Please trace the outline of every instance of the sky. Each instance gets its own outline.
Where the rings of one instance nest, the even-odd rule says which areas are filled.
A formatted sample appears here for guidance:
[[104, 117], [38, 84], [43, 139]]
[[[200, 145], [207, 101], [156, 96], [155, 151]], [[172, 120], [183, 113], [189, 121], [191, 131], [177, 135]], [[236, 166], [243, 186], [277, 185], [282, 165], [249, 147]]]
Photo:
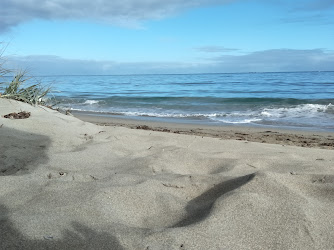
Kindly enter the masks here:
[[334, 71], [334, 0], [195, 0], [191, 1], [179, 0], [94, 0], [0, 0], [0, 41], [7, 67], [15, 69], [26, 69], [36, 75], [97, 75], [120, 74], [157, 74], [254, 72], [319, 71]]

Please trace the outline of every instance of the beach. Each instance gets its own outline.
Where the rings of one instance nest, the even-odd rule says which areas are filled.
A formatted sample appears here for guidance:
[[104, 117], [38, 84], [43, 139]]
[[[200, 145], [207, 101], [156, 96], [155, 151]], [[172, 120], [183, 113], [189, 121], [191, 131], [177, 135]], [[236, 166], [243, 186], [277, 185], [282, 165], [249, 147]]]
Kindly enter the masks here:
[[[284, 130], [236, 126], [211, 126], [154, 122], [77, 113], [66, 115], [45, 107], [35, 107], [16, 101], [0, 99], [0, 249], [252, 249], [334, 249], [334, 134], [330, 132]], [[28, 119], [6, 119], [3, 115], [22, 111], [31, 112]]]
[[122, 116], [111, 116], [107, 114], [101, 115], [91, 112], [80, 112], [72, 111], [72, 114], [76, 117], [84, 121], [104, 126], [111, 126], [124, 127], [132, 129], [137, 129], [148, 130], [171, 133], [207, 137], [218, 138], [226, 140], [234, 140], [255, 142], [286, 145], [327, 149], [334, 149], [334, 133], [330, 132], [301, 130], [282, 129], [274, 127], [262, 127], [230, 125], [212, 125], [188, 123], [180, 123], [159, 121], [155, 121], [139, 118], [130, 118]]

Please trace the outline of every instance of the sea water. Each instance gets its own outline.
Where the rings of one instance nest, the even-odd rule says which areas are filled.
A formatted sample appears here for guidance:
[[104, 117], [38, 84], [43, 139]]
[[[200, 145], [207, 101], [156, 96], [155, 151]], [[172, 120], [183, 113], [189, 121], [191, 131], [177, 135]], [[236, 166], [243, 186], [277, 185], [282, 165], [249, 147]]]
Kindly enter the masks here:
[[285, 73], [256, 73], [190, 74], [122, 75], [96, 76], [63, 76], [41, 77], [43, 82], [53, 82], [52, 86], [54, 94], [62, 108], [80, 111], [89, 111], [98, 114], [150, 119], [180, 122], [201, 123], [219, 125], [249, 125], [256, 126], [315, 130], [334, 131], [334, 72], [289, 72]]

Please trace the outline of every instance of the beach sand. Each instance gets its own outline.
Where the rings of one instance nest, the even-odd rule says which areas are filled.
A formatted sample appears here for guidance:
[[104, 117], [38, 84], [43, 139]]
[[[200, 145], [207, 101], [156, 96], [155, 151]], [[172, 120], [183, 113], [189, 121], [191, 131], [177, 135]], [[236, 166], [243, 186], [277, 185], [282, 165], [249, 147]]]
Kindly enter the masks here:
[[[185, 125], [171, 125], [134, 121], [113, 123], [99, 120], [99, 124], [108, 124], [112, 126], [95, 125], [44, 107], [35, 107], [22, 103], [0, 99], [0, 249], [250, 249], [334, 249], [334, 156], [332, 134], [324, 133], [264, 130], [251, 128], [216, 128]], [[21, 111], [31, 112], [31, 116], [26, 119], [5, 119], [4, 114]]]
[[117, 126], [135, 129], [140, 129], [181, 134], [201, 136], [232, 140], [238, 140], [274, 144], [287, 145], [327, 149], [334, 149], [334, 132], [298, 130], [281, 129], [266, 127], [234, 126], [210, 125], [189, 123], [161, 122], [131, 118], [120, 118], [120, 116], [109, 116], [105, 114], [97, 115], [94, 113], [72, 111], [73, 115], [78, 118], [85, 121], [99, 125], [108, 126]]

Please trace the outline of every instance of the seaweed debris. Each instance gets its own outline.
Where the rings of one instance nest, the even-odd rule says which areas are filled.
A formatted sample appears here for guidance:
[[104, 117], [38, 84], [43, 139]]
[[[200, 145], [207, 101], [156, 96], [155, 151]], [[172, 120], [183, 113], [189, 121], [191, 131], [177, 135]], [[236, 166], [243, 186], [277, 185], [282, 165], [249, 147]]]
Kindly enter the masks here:
[[30, 112], [22, 111], [18, 113], [13, 112], [3, 116], [4, 118], [13, 119], [24, 119], [29, 118], [31, 114]]

